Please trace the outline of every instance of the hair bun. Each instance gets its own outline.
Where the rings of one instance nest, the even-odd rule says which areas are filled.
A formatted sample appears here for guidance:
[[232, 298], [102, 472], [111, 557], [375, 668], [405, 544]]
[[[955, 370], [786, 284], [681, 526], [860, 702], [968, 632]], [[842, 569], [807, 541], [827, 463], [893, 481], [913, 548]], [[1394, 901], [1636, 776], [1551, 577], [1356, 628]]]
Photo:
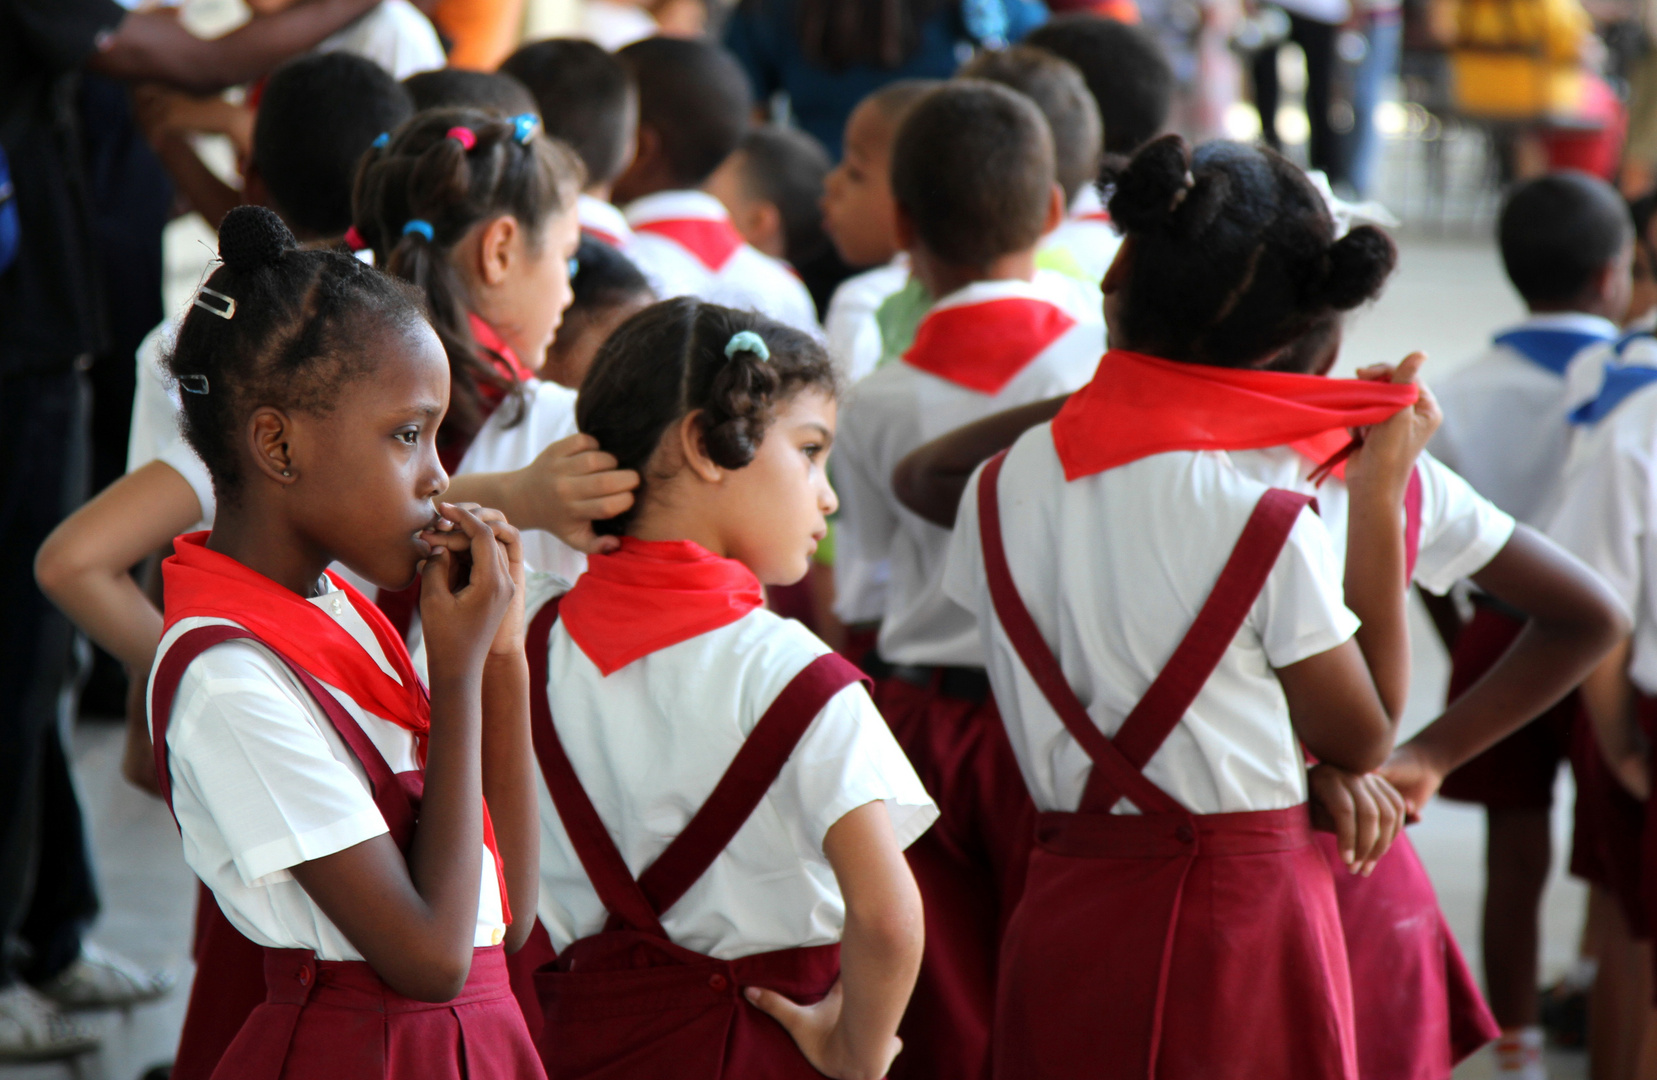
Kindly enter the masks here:
[[1337, 310], [1346, 311], [1376, 297], [1396, 263], [1396, 249], [1390, 238], [1381, 229], [1366, 225], [1354, 228], [1329, 249], [1327, 273], [1318, 290], [1318, 300]]
[[1127, 231], [1148, 231], [1166, 225], [1182, 196], [1192, 185], [1190, 152], [1185, 140], [1177, 134], [1168, 134], [1145, 145], [1113, 176], [1103, 177], [1107, 182], [1114, 181], [1114, 190], [1108, 206], [1112, 219]]
[[295, 237], [277, 214], [263, 207], [247, 205], [231, 209], [219, 226], [219, 255], [225, 265], [234, 271], [251, 272], [276, 263], [286, 252], [298, 247]]

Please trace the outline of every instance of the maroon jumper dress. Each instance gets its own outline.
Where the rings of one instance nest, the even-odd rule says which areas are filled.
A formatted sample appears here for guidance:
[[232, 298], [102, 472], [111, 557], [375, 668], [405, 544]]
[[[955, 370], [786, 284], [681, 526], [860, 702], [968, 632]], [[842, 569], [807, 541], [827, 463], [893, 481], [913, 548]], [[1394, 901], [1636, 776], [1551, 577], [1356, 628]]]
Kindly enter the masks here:
[[703, 806], [647, 870], [636, 880], [579, 780], [559, 740], [547, 696], [550, 632], [559, 612], [554, 599], [531, 619], [526, 639], [531, 674], [532, 726], [536, 755], [563, 826], [588, 877], [611, 916], [605, 930], [569, 944], [535, 978], [545, 1017], [540, 1047], [549, 1076], [557, 1080], [820, 1080], [785, 1029], [742, 997], [747, 986], [769, 987], [804, 1005], [823, 999], [839, 976], [838, 944], [783, 949], [726, 961], [674, 945], [659, 920], [718, 857], [765, 796], [811, 722], [834, 695], [863, 676], [854, 666], [834, 652], [818, 658], [794, 677], [761, 718]]
[[[1002, 538], [997, 485], [1004, 454], [985, 467], [979, 486], [981, 534], [989, 585], [998, 618], [1024, 665], [1094, 765], [1078, 812], [1041, 812], [1025, 892], [1004, 941], [997, 1001], [994, 1071], [1005, 1080], [1047, 1080], [1099, 1074], [1167, 1080], [1357, 1080], [1350, 979], [1331, 874], [1314, 844], [1305, 804], [1281, 810], [1202, 815], [1189, 812], [1140, 771], [1183, 716], [1243, 623], [1308, 497], [1273, 488], [1262, 497], [1202, 611], [1167, 664], [1113, 739], [1101, 733], [1070, 686], [1013, 584]], [[1142, 812], [1133, 816], [1109, 812], [1125, 796]]]
[[[260, 953], [265, 991], [209, 1074], [221, 1080], [289, 1080], [343, 1076], [430, 1080], [534, 1079], [545, 1076], [510, 988], [502, 946], [476, 948], [466, 983], [455, 999], [441, 1003], [417, 1002], [390, 989], [365, 961], [323, 961], [307, 949], [278, 949], [253, 946]], [[287, 656], [271, 648], [311, 694], [368, 775], [375, 802], [394, 841], [405, 851], [413, 837], [424, 779], [418, 770], [395, 774], [352, 716], [320, 682]], [[239, 638], [265, 644], [246, 629], [215, 624], [183, 633], [159, 662], [152, 692], [152, 725], [159, 783], [170, 808], [171, 788], [166, 735], [176, 688], [190, 662], [211, 646]], [[214, 993], [212, 971], [230, 972], [234, 989], [244, 988], [247, 971], [229, 966], [242, 952], [225, 938], [223, 964], [199, 971], [191, 1000]], [[213, 902], [226, 931], [250, 946], [230, 925]], [[218, 1012], [218, 1031], [231, 1012], [228, 1007]], [[214, 940], [203, 937], [204, 953]]]

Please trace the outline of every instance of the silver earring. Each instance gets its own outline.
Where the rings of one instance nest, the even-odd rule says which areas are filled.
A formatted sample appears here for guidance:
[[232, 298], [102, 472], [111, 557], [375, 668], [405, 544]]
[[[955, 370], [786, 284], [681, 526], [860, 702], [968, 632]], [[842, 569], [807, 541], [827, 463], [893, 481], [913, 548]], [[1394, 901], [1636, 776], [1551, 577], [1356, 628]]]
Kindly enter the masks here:
[[287, 477], [291, 477], [292, 474], [290, 470], [284, 469], [281, 474], [282, 476]]

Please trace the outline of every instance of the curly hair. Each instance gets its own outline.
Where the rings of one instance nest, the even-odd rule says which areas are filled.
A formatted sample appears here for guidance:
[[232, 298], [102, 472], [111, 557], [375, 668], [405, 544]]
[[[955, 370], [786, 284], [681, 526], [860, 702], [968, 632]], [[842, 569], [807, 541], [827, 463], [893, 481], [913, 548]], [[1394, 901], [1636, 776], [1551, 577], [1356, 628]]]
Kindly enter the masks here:
[[166, 365], [181, 391], [184, 436], [209, 469], [218, 502], [235, 505], [243, 478], [236, 446], [248, 417], [261, 405], [327, 415], [345, 383], [372, 373], [376, 365], [375, 332], [405, 332], [426, 319], [420, 296], [410, 287], [342, 252], [298, 249], [296, 239], [276, 214], [258, 206], [233, 208], [219, 227], [219, 249], [223, 264], [207, 280], [198, 304], [189, 309]]
[[[620, 535], [630, 522], [650, 480], [646, 467], [668, 430], [685, 416], [698, 412], [709, 458], [725, 469], [739, 469], [751, 464], [780, 406], [808, 387], [838, 396], [840, 383], [823, 347], [806, 334], [751, 311], [738, 311], [684, 296], [651, 305], [622, 324], [601, 347], [581, 387], [576, 406], [578, 429], [595, 437], [603, 449], [617, 458], [621, 468], [637, 470], [644, 479], [632, 510], [594, 526], [600, 533]], [[743, 331], [755, 332], [765, 343], [769, 359], [748, 350], [726, 351], [734, 336]]]

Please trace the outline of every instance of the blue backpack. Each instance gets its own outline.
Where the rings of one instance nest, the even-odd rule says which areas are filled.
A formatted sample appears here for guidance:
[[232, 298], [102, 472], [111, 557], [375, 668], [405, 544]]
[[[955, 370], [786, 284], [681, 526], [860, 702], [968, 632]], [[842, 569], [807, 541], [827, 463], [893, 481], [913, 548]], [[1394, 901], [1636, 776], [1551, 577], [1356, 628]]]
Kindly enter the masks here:
[[0, 145], [0, 275], [7, 271], [16, 257], [20, 242], [20, 219], [7, 156], [4, 147]]

